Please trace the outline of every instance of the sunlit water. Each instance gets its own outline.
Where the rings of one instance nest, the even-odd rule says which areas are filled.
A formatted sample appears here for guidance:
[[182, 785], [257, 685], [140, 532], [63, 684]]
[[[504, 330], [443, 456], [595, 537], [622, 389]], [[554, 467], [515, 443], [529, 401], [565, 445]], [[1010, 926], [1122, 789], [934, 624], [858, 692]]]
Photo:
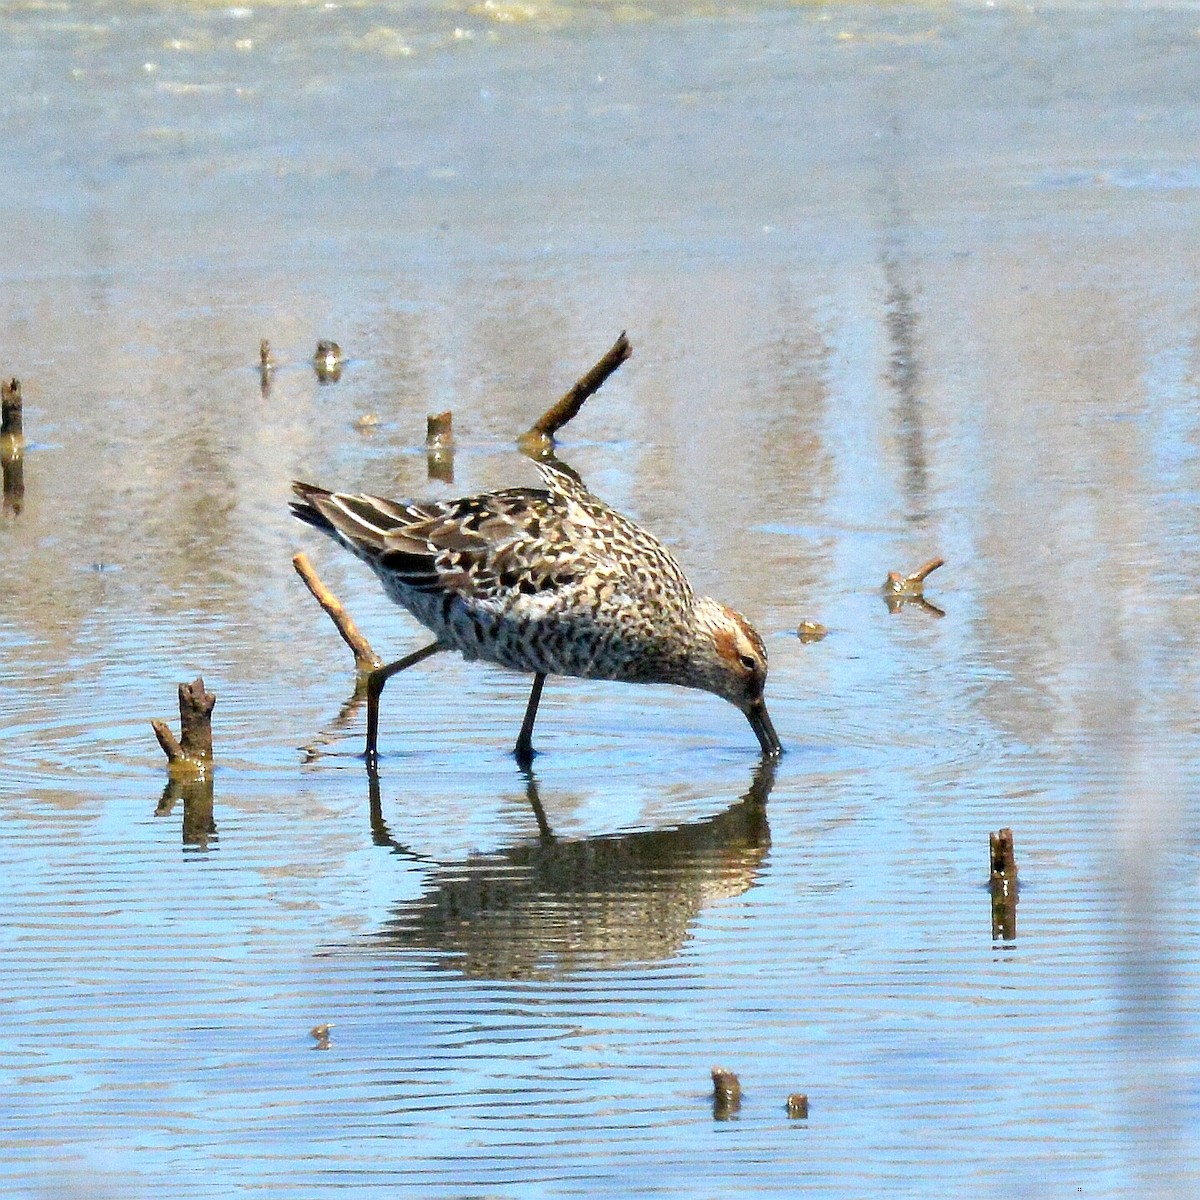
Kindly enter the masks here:
[[[0, 1187], [12, 1196], [637, 1195], [1191, 1196], [1197, 1191], [1197, 892], [1198, 261], [1199, 38], [1187, 9], [754, 6], [723, 16], [662, 6], [162, 5], [3, 6], [0, 370], [25, 386], [24, 493], [9, 490], [0, 524]], [[743, 609], [766, 635], [771, 713], [789, 752], [771, 774], [737, 712], [702, 694], [550, 680], [530, 778], [510, 758], [528, 681], [440, 656], [395, 679], [385, 694], [379, 789], [368, 784], [350, 656], [289, 565], [303, 547], [382, 653], [403, 654], [422, 636], [357, 563], [286, 516], [289, 479], [420, 496], [534, 482], [513, 439], [626, 328], [636, 353], [567, 430], [560, 450], [593, 488], [667, 539], [700, 587]], [[217, 692], [212, 789], [171, 789], [148, 720], [173, 715], [176, 685], [201, 673]], [[993, 938], [987, 834], [1013, 828], [1022, 883], [1015, 938]], [[453, 483], [429, 479], [423, 417], [451, 407], [457, 436]], [[887, 611], [879, 585], [937, 555], [926, 608]], [[741, 1111], [715, 1121], [708, 1070], [719, 1062], [742, 1078]], [[308, 360], [321, 337], [338, 339], [350, 357], [339, 383], [321, 386]], [[264, 390], [255, 363], [265, 336], [280, 365]], [[809, 1094], [808, 1120], [786, 1117], [792, 1091]], [[812, 645], [795, 636], [805, 618], [831, 629]]]

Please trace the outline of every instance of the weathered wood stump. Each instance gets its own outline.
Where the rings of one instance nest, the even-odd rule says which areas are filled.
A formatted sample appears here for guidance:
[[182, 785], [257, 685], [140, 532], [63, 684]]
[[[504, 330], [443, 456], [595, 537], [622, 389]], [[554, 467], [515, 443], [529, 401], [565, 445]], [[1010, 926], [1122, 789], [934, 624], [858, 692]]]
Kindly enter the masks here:
[[345, 360], [340, 345], [332, 340], [320, 340], [313, 357], [313, 364], [318, 380], [322, 384], [336, 383], [341, 377]]
[[0, 437], [23, 438], [23, 403], [20, 381], [15, 377], [4, 381], [0, 386]]
[[2, 473], [4, 511], [19, 514], [22, 508], [25, 488], [24, 479], [24, 460], [23, 407], [21, 388], [19, 379], [11, 378], [0, 383], [0, 469]]
[[452, 412], [448, 410], [442, 413], [427, 416], [426, 448], [427, 452], [427, 473], [429, 479], [449, 483], [454, 482], [454, 451], [452, 421]]
[[990, 880], [992, 910], [992, 939], [1013, 940], [1016, 936], [1016, 909], [1018, 901], [1018, 878], [1012, 828], [1003, 828], [997, 832], [989, 834]]
[[715, 1119], [724, 1120], [736, 1114], [740, 1108], [742, 1094], [740, 1082], [736, 1074], [726, 1068], [714, 1066], [711, 1071], [713, 1086], [713, 1115]]
[[205, 774], [213, 767], [213, 752], [211, 716], [216, 700], [215, 694], [206, 691], [202, 677], [198, 677], [194, 682], [178, 685], [181, 728], [181, 735], [178, 741], [165, 721], [153, 720], [152, 726], [160, 745], [167, 756], [169, 770], [174, 774], [189, 777]]

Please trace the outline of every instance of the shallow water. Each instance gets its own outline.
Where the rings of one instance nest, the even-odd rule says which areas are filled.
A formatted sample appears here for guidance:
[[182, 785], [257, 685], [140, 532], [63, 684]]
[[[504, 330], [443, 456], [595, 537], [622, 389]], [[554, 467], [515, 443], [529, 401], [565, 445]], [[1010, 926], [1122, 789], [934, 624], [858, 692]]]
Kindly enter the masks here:
[[[0, 516], [0, 1188], [10, 1195], [599, 1195], [1194, 1195], [1197, 1182], [1197, 616], [1198, 52], [1195, 13], [1172, 9], [750, 6], [722, 15], [657, 6], [181, 5], [4, 5], [9, 86], [0, 105], [0, 372], [25, 386], [25, 486]], [[513, 439], [625, 329], [636, 353], [566, 431], [560, 451], [594, 489], [666, 538], [699, 585], [749, 614], [769, 645], [771, 712], [789, 753], [765, 775], [742, 717], [702, 694], [551, 680], [530, 778], [509, 757], [528, 682], [440, 656], [396, 679], [385, 692], [379, 789], [365, 775], [350, 658], [289, 565], [302, 547], [381, 652], [403, 654], [422, 636], [355, 562], [287, 517], [290, 478], [403, 495], [444, 495], [534, 480]], [[201, 672], [217, 697], [212, 795], [170, 793], [148, 720], [173, 715], [176, 684]], [[987, 833], [1012, 826], [1022, 884], [1015, 938], [992, 937]], [[451, 407], [457, 436], [452, 483], [429, 478], [423, 417]], [[925, 608], [887, 609], [879, 585], [938, 554]], [[708, 1071], [717, 1062], [738, 1072], [746, 1095], [734, 1119], [714, 1120]], [[347, 349], [343, 378], [321, 386], [308, 360], [323, 336]], [[281, 364], [264, 391], [255, 362], [264, 336]], [[809, 1119], [786, 1118], [791, 1091], [809, 1094]], [[795, 636], [804, 618], [831, 629], [812, 645]]]

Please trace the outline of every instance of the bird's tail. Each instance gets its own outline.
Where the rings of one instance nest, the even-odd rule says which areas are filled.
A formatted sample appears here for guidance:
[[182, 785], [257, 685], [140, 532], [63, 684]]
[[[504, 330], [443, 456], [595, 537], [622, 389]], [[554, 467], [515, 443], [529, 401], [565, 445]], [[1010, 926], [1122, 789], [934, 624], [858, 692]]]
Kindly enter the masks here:
[[329, 535], [335, 535], [335, 526], [313, 500], [330, 497], [331, 493], [328, 489], [294, 480], [292, 487], [297, 499], [290, 501], [292, 515]]

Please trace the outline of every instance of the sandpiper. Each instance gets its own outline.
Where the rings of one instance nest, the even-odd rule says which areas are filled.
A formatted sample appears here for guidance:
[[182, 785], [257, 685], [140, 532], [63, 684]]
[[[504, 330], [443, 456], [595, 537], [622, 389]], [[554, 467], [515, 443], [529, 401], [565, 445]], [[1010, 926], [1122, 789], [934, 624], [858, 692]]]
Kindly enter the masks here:
[[439, 651], [451, 650], [535, 676], [514, 753], [523, 764], [533, 758], [532, 733], [545, 678], [549, 674], [646, 683], [667, 683], [706, 690], [726, 699], [746, 715], [765, 755], [775, 757], [782, 749], [763, 700], [768, 660], [762, 638], [743, 616], [715, 600], [696, 595], [675, 559], [656, 538], [594, 496], [572, 473], [558, 464], [537, 462], [545, 489], [518, 487], [453, 500], [406, 502], [335, 492], [295, 481], [292, 514], [335, 539], [374, 569], [388, 595], [436, 635], [432, 644], [372, 672], [367, 679], [367, 762], [377, 762], [378, 707], [383, 687], [389, 677]]

